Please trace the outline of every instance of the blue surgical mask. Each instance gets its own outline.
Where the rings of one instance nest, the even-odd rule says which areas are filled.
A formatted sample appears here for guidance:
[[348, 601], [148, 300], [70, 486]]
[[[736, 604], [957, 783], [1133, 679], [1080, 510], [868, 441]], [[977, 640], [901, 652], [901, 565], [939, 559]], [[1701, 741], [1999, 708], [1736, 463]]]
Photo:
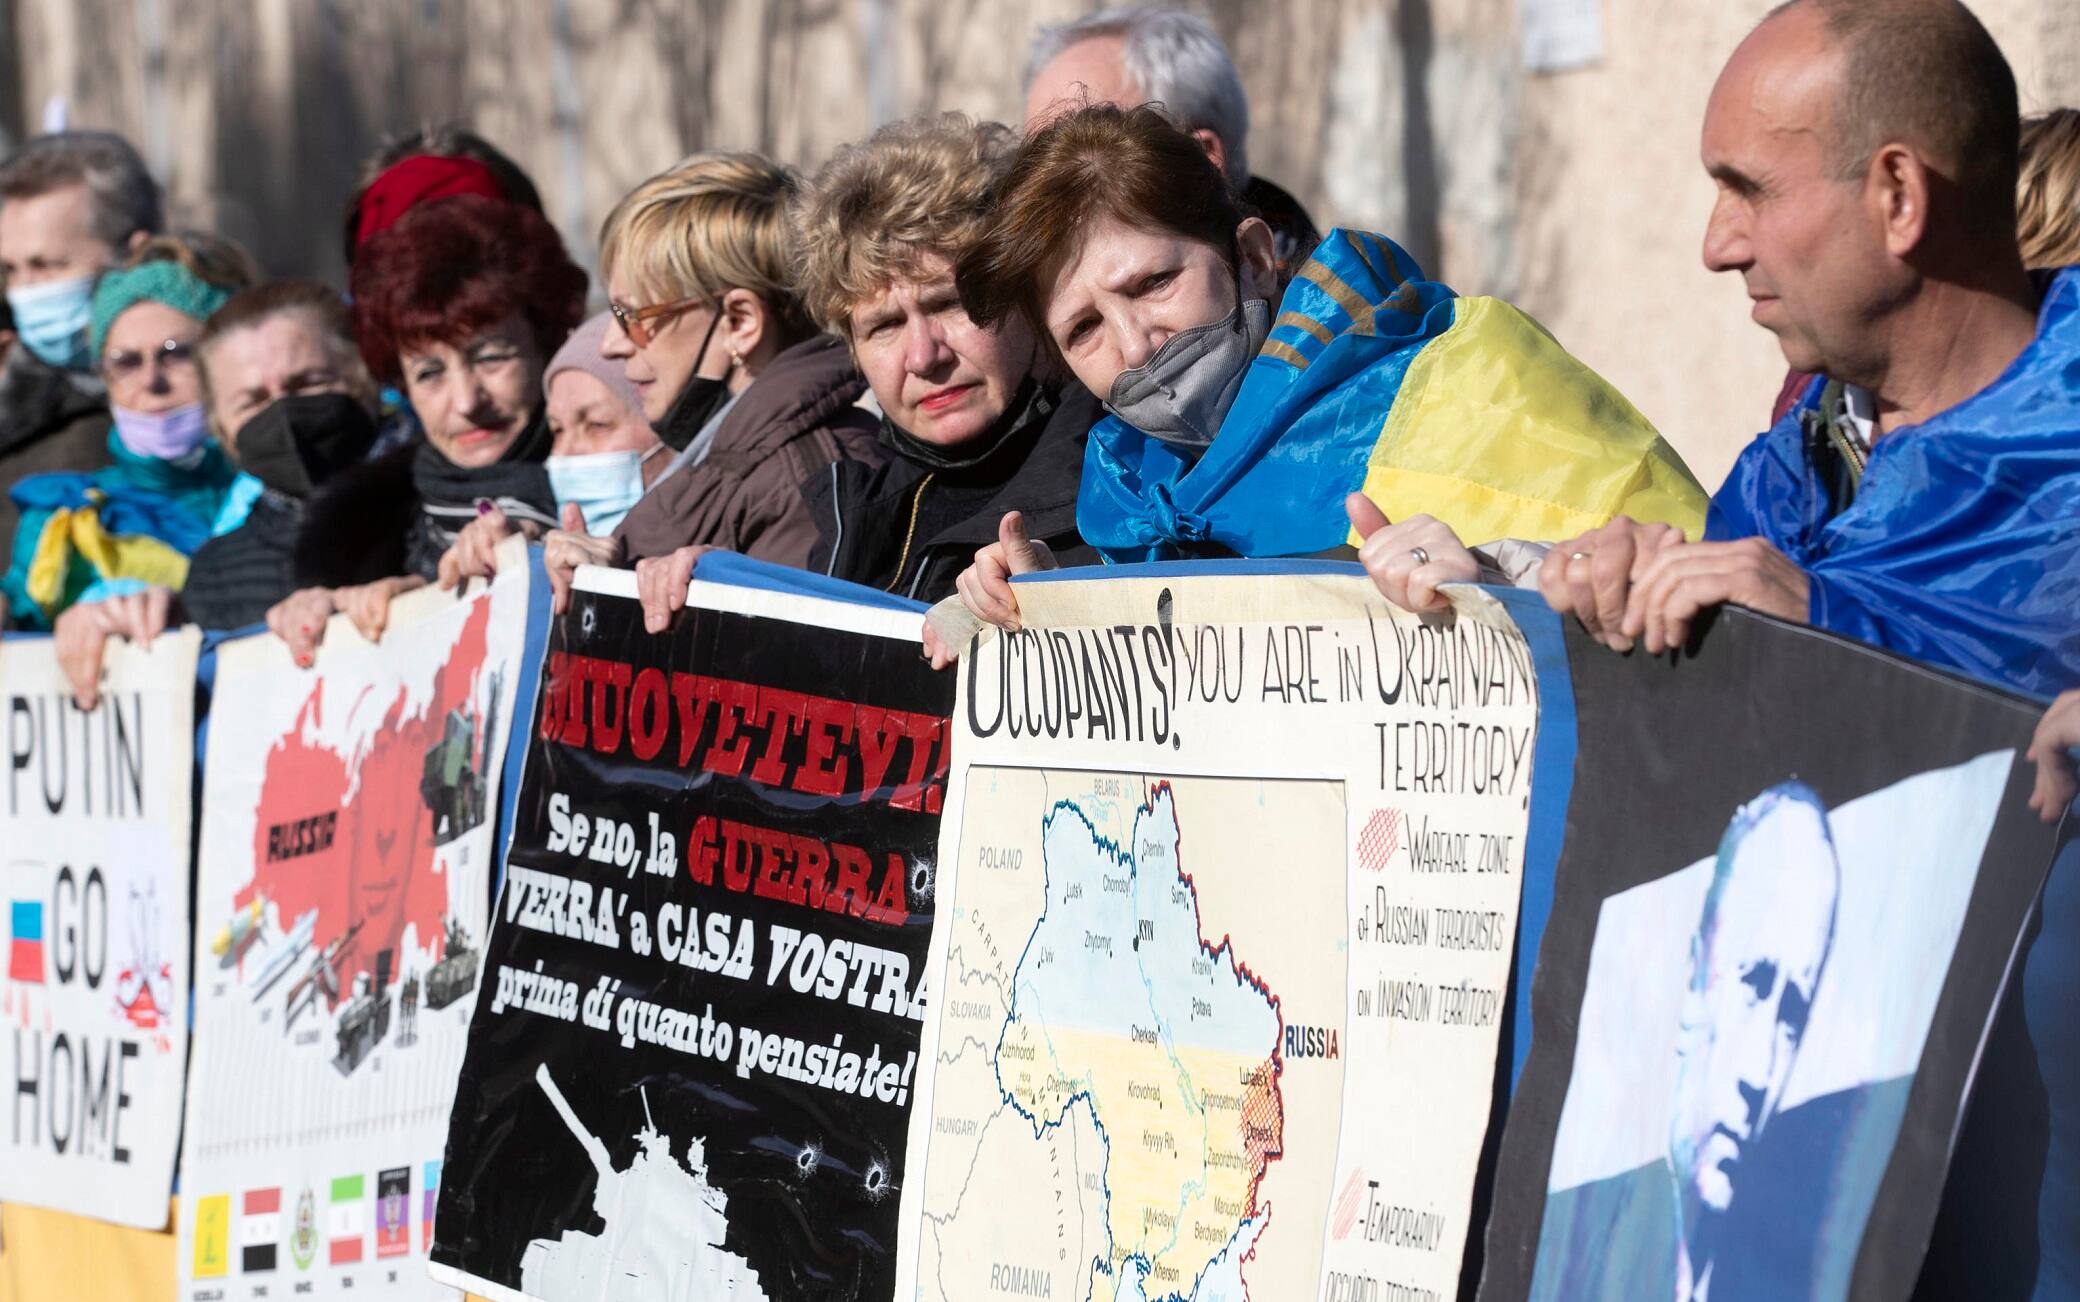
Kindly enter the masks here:
[[19, 338], [36, 357], [51, 367], [82, 372], [90, 369], [89, 332], [94, 276], [89, 275], [8, 290], [6, 296]]
[[622, 451], [566, 456], [549, 456], [544, 463], [559, 510], [570, 503], [580, 506], [588, 533], [601, 536], [614, 530], [644, 493], [643, 463], [664, 449], [661, 443], [645, 453]]
[[166, 461], [178, 461], [194, 452], [208, 437], [205, 412], [201, 403], [194, 403], [158, 413], [140, 412], [112, 403], [110, 408], [117, 437], [125, 449], [138, 456]]

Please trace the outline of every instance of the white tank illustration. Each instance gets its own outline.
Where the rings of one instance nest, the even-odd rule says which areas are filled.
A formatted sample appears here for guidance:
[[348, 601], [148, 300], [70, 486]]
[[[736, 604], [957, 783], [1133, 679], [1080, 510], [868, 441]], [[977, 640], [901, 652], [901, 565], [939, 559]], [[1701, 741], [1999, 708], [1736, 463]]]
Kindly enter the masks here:
[[689, 1139], [684, 1165], [672, 1158], [670, 1139], [656, 1129], [644, 1092], [645, 1127], [637, 1134], [640, 1150], [627, 1170], [614, 1170], [606, 1147], [580, 1123], [543, 1064], [537, 1066], [537, 1081], [598, 1172], [592, 1210], [606, 1223], [600, 1235], [571, 1230], [558, 1238], [532, 1240], [521, 1257], [522, 1291], [552, 1302], [704, 1302], [711, 1299], [766, 1299], [757, 1271], [741, 1257], [725, 1251], [727, 1196], [705, 1182], [705, 1148], [698, 1138]]

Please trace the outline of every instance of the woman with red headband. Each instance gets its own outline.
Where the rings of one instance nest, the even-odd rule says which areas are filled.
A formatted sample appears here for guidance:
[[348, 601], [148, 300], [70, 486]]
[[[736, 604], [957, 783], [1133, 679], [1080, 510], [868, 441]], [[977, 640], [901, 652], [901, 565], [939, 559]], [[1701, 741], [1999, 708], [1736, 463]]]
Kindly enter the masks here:
[[453, 123], [417, 129], [385, 140], [363, 163], [356, 189], [346, 207], [343, 225], [343, 258], [350, 269], [367, 240], [391, 227], [413, 206], [441, 198], [472, 194], [543, 211], [537, 188], [518, 164], [483, 137]]
[[541, 388], [544, 365], [582, 318], [587, 281], [546, 219], [531, 208], [465, 193], [420, 203], [361, 247], [352, 275], [356, 332], [363, 356], [378, 381], [401, 384], [424, 429], [423, 439], [353, 472], [326, 497], [328, 520], [310, 522], [353, 552], [386, 558], [391, 577], [355, 587], [304, 589], [269, 610], [268, 625], [287, 641], [300, 663], [310, 663], [329, 615], [347, 612], [365, 637], [380, 637], [392, 598], [436, 578], [442, 556], [471, 521], [494, 515], [535, 536], [556, 524], [556, 501], [543, 462], [552, 447]]

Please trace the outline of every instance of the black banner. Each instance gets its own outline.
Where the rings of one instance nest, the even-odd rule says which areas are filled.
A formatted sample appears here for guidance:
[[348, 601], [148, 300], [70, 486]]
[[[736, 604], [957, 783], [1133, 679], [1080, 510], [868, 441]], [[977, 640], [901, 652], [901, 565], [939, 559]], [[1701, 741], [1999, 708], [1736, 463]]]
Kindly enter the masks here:
[[1504, 1130], [1480, 1296], [1483, 1302], [1592, 1297], [1767, 1299], [1905, 1298], [1913, 1289], [1941, 1197], [1951, 1144], [1997, 1001], [2058, 838], [2026, 808], [2033, 770], [2024, 757], [2039, 707], [1859, 645], [1729, 609], [1689, 654], [1614, 656], [1569, 626], [1579, 754], [1551, 913], [1538, 949], [1531, 1046]]
[[552, 632], [504, 882], [453, 1115], [432, 1254], [438, 1273], [546, 1297], [888, 1298], [894, 1286], [899, 1188], [922, 1021], [931, 1006], [926, 960], [953, 680], [920, 659], [911, 617], [864, 612], [854, 624], [891, 636], [823, 626], [834, 606], [745, 591], [747, 609], [791, 612], [793, 619], [691, 604], [667, 634], [647, 635], [635, 600], [580, 590]]

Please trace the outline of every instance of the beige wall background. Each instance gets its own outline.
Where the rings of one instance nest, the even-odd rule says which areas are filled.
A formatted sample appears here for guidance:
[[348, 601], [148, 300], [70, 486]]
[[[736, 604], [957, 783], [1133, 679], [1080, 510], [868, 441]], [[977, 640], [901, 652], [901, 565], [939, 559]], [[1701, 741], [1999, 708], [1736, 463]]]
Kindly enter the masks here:
[[[756, 148], [805, 166], [890, 118], [946, 107], [1009, 120], [1020, 111], [1023, 48], [1035, 28], [1100, 6], [1063, 0], [0, 0], [0, 131], [17, 140], [61, 97], [73, 125], [111, 127], [132, 137], [167, 187], [177, 221], [218, 228], [247, 244], [270, 270], [339, 276], [340, 211], [361, 158], [386, 134], [425, 121], [467, 121], [530, 169], [573, 250], [589, 262], [599, 219], [630, 186], [700, 147]], [[1460, 291], [1511, 297], [1627, 392], [1713, 486], [1765, 418], [1784, 368], [1772, 339], [1750, 323], [1739, 281], [1706, 273], [1697, 258], [1712, 191], [1695, 158], [1703, 105], [1718, 66], [1771, 0], [1570, 0], [1600, 18], [1601, 57], [1571, 72], [1526, 70], [1519, 0], [1199, 0], [1232, 48], [1252, 100], [1252, 168], [1298, 193], [1320, 222], [1384, 230]], [[2026, 111], [2080, 101], [2080, 4], [2072, 0], [1979, 0], [1974, 6], [2014, 63]]]

